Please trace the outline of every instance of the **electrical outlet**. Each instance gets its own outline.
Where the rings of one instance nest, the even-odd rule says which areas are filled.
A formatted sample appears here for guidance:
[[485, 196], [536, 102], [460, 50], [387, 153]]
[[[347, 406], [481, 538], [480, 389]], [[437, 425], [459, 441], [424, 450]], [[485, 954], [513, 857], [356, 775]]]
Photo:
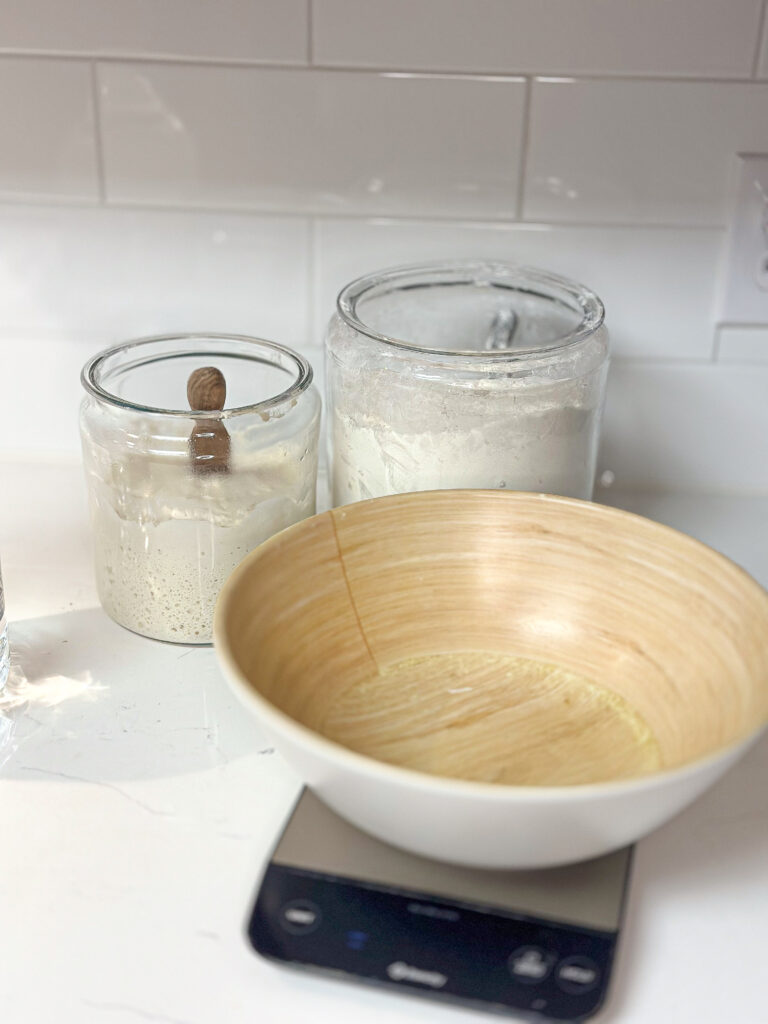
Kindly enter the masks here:
[[766, 246], [766, 250], [762, 252], [758, 258], [755, 270], [755, 280], [759, 288], [764, 291], [768, 291], [768, 246]]
[[739, 173], [737, 193], [730, 226], [727, 263], [725, 269], [725, 285], [721, 319], [726, 322], [740, 324], [755, 324], [768, 322], [768, 155], [746, 155], [739, 157]]

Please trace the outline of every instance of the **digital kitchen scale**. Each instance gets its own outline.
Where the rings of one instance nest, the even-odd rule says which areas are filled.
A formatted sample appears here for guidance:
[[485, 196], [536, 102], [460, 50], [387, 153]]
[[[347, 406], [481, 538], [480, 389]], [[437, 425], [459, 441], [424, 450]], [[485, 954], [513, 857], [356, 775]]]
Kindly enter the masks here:
[[627, 890], [632, 848], [568, 867], [531, 871], [491, 871], [456, 867], [411, 855], [370, 837], [342, 820], [305, 788], [266, 867], [248, 928], [248, 938], [256, 951], [271, 960], [497, 1012], [574, 1022], [594, 1015], [606, 995]]

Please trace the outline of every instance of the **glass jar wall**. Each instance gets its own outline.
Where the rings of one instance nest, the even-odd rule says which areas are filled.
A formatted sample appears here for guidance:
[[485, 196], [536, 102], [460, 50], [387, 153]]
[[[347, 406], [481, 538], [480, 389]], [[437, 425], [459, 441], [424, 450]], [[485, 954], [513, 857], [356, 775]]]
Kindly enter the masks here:
[[506, 488], [591, 498], [608, 361], [608, 342], [600, 299], [585, 287], [544, 272], [501, 263], [473, 262], [398, 268], [360, 278], [342, 290], [326, 336], [327, 403], [333, 502], [337, 505], [386, 494], [443, 488]]
[[168, 642], [209, 643], [215, 599], [230, 572], [250, 550], [279, 530], [314, 513], [320, 404], [309, 363], [288, 348], [258, 339], [212, 335], [158, 337], [120, 344], [92, 358], [83, 370], [82, 381], [87, 393], [81, 407], [81, 435], [93, 526], [96, 574], [101, 603], [112, 618], [133, 631]]

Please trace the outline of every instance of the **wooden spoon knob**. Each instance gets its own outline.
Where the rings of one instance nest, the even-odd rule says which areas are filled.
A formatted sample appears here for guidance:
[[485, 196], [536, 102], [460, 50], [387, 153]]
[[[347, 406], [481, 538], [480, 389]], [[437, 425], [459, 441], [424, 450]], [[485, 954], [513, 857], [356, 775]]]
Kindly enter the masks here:
[[187, 395], [190, 408], [194, 411], [218, 411], [223, 409], [226, 399], [226, 382], [222, 373], [218, 368], [210, 366], [198, 368], [190, 374], [187, 384]]

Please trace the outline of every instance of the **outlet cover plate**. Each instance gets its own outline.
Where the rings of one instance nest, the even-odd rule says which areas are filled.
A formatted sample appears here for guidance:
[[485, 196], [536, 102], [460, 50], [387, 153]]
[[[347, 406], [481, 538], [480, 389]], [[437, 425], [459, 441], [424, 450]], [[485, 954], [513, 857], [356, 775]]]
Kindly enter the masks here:
[[736, 324], [768, 324], [768, 155], [739, 155], [738, 179], [729, 232], [725, 269], [721, 321]]

